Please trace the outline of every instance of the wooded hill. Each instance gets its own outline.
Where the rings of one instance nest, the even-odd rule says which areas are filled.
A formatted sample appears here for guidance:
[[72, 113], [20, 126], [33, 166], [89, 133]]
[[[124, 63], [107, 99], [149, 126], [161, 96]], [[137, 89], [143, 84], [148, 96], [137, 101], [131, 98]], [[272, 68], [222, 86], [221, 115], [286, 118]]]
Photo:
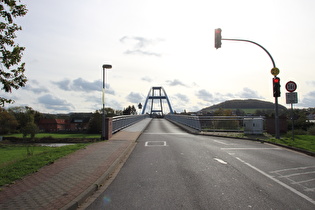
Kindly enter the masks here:
[[[247, 113], [253, 113], [257, 110], [274, 110], [275, 108], [275, 104], [271, 102], [264, 101], [253, 99], [248, 99], [244, 100], [230, 100], [220, 103], [219, 104], [210, 106], [202, 109], [200, 112], [205, 113], [210, 113], [220, 109], [241, 110], [245, 111]], [[279, 105], [279, 111], [282, 110], [284, 111], [288, 109], [287, 108], [281, 105]]]

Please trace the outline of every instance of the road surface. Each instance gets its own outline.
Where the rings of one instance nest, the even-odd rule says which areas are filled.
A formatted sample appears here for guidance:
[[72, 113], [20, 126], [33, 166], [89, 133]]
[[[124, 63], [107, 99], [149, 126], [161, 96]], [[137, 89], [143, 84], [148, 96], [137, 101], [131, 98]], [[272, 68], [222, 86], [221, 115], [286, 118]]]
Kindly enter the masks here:
[[189, 134], [164, 119], [154, 119], [138, 140], [138, 144], [114, 180], [87, 209], [287, 209], [315, 209], [315, 158], [279, 147], [254, 141], [214, 137]]

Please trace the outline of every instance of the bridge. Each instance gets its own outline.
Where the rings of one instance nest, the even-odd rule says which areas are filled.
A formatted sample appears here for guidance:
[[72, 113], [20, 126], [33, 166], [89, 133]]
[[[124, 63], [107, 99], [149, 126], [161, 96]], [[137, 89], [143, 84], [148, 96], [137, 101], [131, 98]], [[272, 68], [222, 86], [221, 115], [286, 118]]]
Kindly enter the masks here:
[[172, 113], [173, 115], [173, 110], [169, 99], [164, 88], [162, 87], [152, 87], [149, 91], [149, 92], [145, 101], [144, 106], [142, 111], [142, 115], [146, 113], [147, 106], [149, 106], [148, 101], [150, 104], [150, 108], [148, 113], [151, 115], [149, 116], [156, 115], [164, 116], [163, 108], [163, 104], [164, 100], [166, 101], [171, 115]]
[[[106, 137], [109, 138], [112, 134], [117, 132], [139, 121], [149, 117], [153, 118], [158, 117], [167, 119], [167, 120], [180, 125], [187, 129], [191, 132], [196, 133], [203, 131], [204, 132], [233, 132], [249, 134], [262, 134], [264, 129], [263, 126], [263, 118], [255, 116], [198, 116], [188, 115], [174, 114], [170, 101], [166, 92], [164, 88], [160, 86], [153, 86], [149, 91], [146, 99], [144, 105], [141, 115], [124, 115], [106, 119], [106, 128], [107, 132]], [[166, 104], [169, 112], [165, 113], [165, 106]]]

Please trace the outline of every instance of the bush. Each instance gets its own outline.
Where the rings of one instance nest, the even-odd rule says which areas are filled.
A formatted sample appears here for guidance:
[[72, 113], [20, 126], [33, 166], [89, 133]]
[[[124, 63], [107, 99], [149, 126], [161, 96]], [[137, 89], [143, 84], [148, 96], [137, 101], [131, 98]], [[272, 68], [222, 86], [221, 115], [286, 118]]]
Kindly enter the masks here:
[[[298, 130], [294, 130], [294, 135], [307, 135], [307, 131], [300, 129], [296, 129]], [[286, 136], [292, 136], [292, 131], [291, 130], [287, 132]]]
[[315, 135], [315, 126], [311, 126], [308, 130], [309, 131], [307, 131], [309, 135]]
[[38, 128], [36, 124], [32, 122], [29, 123], [24, 127], [21, 129], [22, 135], [23, 133], [23, 138], [26, 138], [27, 135], [30, 135], [32, 140], [33, 139], [34, 139], [36, 133], [38, 132]]

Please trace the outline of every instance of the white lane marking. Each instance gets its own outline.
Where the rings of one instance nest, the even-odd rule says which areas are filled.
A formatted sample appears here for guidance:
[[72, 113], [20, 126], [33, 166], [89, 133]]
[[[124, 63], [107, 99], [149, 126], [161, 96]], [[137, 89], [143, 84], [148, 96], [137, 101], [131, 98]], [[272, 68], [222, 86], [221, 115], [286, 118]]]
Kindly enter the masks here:
[[[282, 179], [280, 178], [283, 178], [288, 180], [294, 185], [300, 185], [304, 190], [308, 192], [309, 191], [313, 192], [315, 189], [315, 188], [309, 188], [309, 185], [308, 183], [313, 183], [315, 180], [315, 178], [313, 178], [306, 180], [305, 179], [303, 180], [304, 175], [311, 174], [315, 174], [315, 166], [308, 166], [306, 167], [290, 168], [278, 170], [270, 172], [271, 174], [275, 174], [275, 176], [274, 177]], [[310, 184], [311, 185], [313, 186], [313, 184]]]
[[215, 140], [213, 141], [224, 145], [235, 145], [231, 143], [226, 143], [218, 140]]
[[222, 164], [226, 164], [228, 163], [220, 159], [216, 158], [213, 159], [215, 160]]
[[307, 172], [297, 173], [286, 175], [282, 175], [278, 177], [280, 178], [288, 178], [293, 176], [297, 176], [309, 174], [314, 174], [315, 172], [315, 171], [311, 171], [313, 172]]
[[279, 184], [292, 192], [296, 194], [305, 199], [313, 204], [315, 204], [315, 200], [314, 200], [306, 195], [300, 192], [284, 183], [280, 181], [266, 173], [252, 165], [248, 163], [240, 158], [236, 157], [239, 161], [250, 167], [263, 175]]
[[166, 141], [146, 141], [145, 144], [146, 147], [157, 146], [167, 146]]
[[305, 167], [301, 167], [295, 168], [290, 168], [278, 170], [272, 171], [269, 173], [278, 173], [290, 171], [299, 170], [305, 170], [313, 168], [315, 168], [315, 166], [309, 166]]
[[141, 135], [188, 135], [188, 133], [144, 133]]
[[223, 150], [283, 150], [280, 148], [220, 148]]
[[293, 181], [292, 184], [301, 184], [309, 182], [315, 181], [315, 179], [308, 179], [310, 180], [297, 181]]

